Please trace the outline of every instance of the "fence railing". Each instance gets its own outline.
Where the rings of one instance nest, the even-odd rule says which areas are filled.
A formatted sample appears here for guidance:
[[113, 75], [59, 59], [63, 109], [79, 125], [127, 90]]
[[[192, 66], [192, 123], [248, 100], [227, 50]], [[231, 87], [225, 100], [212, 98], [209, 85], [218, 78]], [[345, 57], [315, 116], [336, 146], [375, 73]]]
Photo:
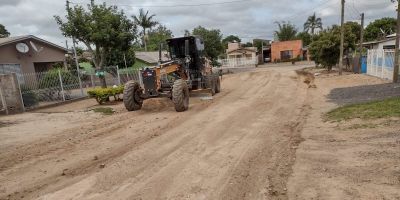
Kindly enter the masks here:
[[255, 67], [258, 63], [258, 59], [256, 58], [235, 58], [231, 59], [221, 59], [217, 61], [221, 64], [221, 68], [248, 68]]
[[370, 75], [385, 79], [392, 80], [393, 78], [394, 58], [395, 51], [393, 50], [368, 50], [367, 63], [367, 74]]
[[[44, 106], [66, 101], [82, 98], [87, 96], [87, 91], [92, 88], [102, 86], [102, 82], [98, 75], [94, 69], [86, 70], [80, 70], [79, 72], [76, 70], [53, 69], [45, 72], [27, 73], [23, 73], [17, 74], [21, 90], [21, 94], [24, 102], [25, 109], [30, 109]], [[104, 77], [107, 86], [110, 86], [124, 84], [130, 80], [139, 80], [138, 70], [133, 68], [125, 69], [120, 69], [117, 67], [106, 67], [104, 70]]]

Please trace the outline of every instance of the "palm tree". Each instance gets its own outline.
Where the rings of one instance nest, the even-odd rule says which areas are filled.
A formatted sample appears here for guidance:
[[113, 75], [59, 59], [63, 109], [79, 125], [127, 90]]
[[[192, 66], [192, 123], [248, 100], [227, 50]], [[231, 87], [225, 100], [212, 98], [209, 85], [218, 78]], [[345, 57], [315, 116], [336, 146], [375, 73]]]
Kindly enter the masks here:
[[278, 30], [275, 31], [275, 35], [279, 41], [285, 41], [292, 40], [296, 38], [297, 30], [295, 26], [289, 22], [281, 21], [283, 22], [275, 22], [278, 26]]
[[322, 22], [321, 18], [317, 18], [315, 13], [311, 16], [309, 16], [307, 20], [304, 24], [304, 30], [305, 32], [309, 32], [310, 31], [313, 36], [314, 33], [316, 28], [322, 30]]
[[133, 16], [135, 24], [143, 28], [143, 42], [145, 49], [145, 51], [147, 51], [146, 36], [146, 29], [150, 29], [158, 24], [158, 22], [153, 20], [153, 17], [155, 17], [155, 14], [149, 16], [149, 11], [146, 12], [142, 9], [139, 10], [139, 15], [137, 16]]

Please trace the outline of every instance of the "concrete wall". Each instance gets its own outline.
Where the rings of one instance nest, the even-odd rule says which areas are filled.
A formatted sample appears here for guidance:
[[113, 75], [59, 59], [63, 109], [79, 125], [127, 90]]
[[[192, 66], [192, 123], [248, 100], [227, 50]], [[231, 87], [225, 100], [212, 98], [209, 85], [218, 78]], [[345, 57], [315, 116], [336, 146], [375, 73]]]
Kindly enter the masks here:
[[0, 74], [0, 87], [7, 106], [8, 112], [10, 114], [20, 113], [24, 111], [23, 103], [19, 85], [17, 81], [17, 78], [15, 73], [11, 74], [7, 74], [7, 75]]
[[273, 62], [276, 60], [281, 60], [281, 51], [286, 51], [290, 50], [293, 51], [293, 57], [291, 58], [295, 58], [298, 56], [302, 57], [302, 46], [303, 48], [302, 40], [293, 40], [291, 41], [273, 42], [271, 45], [271, 61]]
[[[29, 39], [21, 42], [26, 43], [29, 47], [29, 52], [24, 54], [20, 53], [16, 50], [16, 44], [20, 42], [8, 44], [9, 45], [0, 46], [0, 64], [20, 64], [21, 66], [22, 73], [31, 73], [35, 72], [34, 65], [35, 62], [65, 62], [65, 56], [66, 52], [61, 49], [54, 47], [36, 40]], [[32, 47], [28, 41], [33, 41], [37, 48], [43, 47], [43, 51], [39, 52], [34, 51]]]

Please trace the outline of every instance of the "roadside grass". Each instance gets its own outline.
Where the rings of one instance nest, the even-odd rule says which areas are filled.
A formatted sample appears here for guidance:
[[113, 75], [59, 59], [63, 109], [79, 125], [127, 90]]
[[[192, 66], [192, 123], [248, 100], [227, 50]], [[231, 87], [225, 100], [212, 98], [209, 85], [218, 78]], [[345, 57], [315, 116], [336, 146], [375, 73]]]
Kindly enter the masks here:
[[92, 109], [94, 112], [100, 113], [104, 115], [111, 115], [115, 112], [112, 108], [108, 107], [100, 107]]
[[330, 121], [339, 121], [353, 119], [357, 118], [364, 119], [373, 119], [391, 117], [400, 117], [400, 97], [395, 97], [397, 98], [392, 98], [380, 101], [376, 101], [365, 103], [349, 105], [337, 108], [325, 114], [326, 119]]

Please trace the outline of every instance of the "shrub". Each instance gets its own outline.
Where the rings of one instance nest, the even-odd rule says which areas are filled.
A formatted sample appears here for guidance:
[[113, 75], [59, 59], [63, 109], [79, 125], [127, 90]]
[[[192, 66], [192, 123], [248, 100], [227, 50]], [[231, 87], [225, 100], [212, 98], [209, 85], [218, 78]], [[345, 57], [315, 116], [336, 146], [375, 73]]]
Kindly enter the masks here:
[[124, 87], [125, 86], [121, 85], [116, 87], [98, 88], [95, 88], [87, 92], [90, 98], [95, 98], [98, 103], [101, 104], [109, 100], [109, 97], [113, 96], [115, 101], [122, 99], [118, 96], [123, 93]]
[[[49, 88], [57, 88], [61, 90], [60, 81], [58, 71], [60, 69], [52, 69], [47, 72], [44, 75], [39, 81], [39, 87], [40, 89]], [[77, 75], [75, 75], [68, 71], [64, 70], [60, 70], [60, 73], [62, 78], [63, 86], [65, 90], [71, 89], [79, 82], [78, 79]]]
[[32, 107], [38, 104], [39, 100], [38, 96], [37, 95], [33, 90], [29, 88], [24, 85], [20, 85], [22, 86], [20, 87], [23, 101], [25, 107]]

